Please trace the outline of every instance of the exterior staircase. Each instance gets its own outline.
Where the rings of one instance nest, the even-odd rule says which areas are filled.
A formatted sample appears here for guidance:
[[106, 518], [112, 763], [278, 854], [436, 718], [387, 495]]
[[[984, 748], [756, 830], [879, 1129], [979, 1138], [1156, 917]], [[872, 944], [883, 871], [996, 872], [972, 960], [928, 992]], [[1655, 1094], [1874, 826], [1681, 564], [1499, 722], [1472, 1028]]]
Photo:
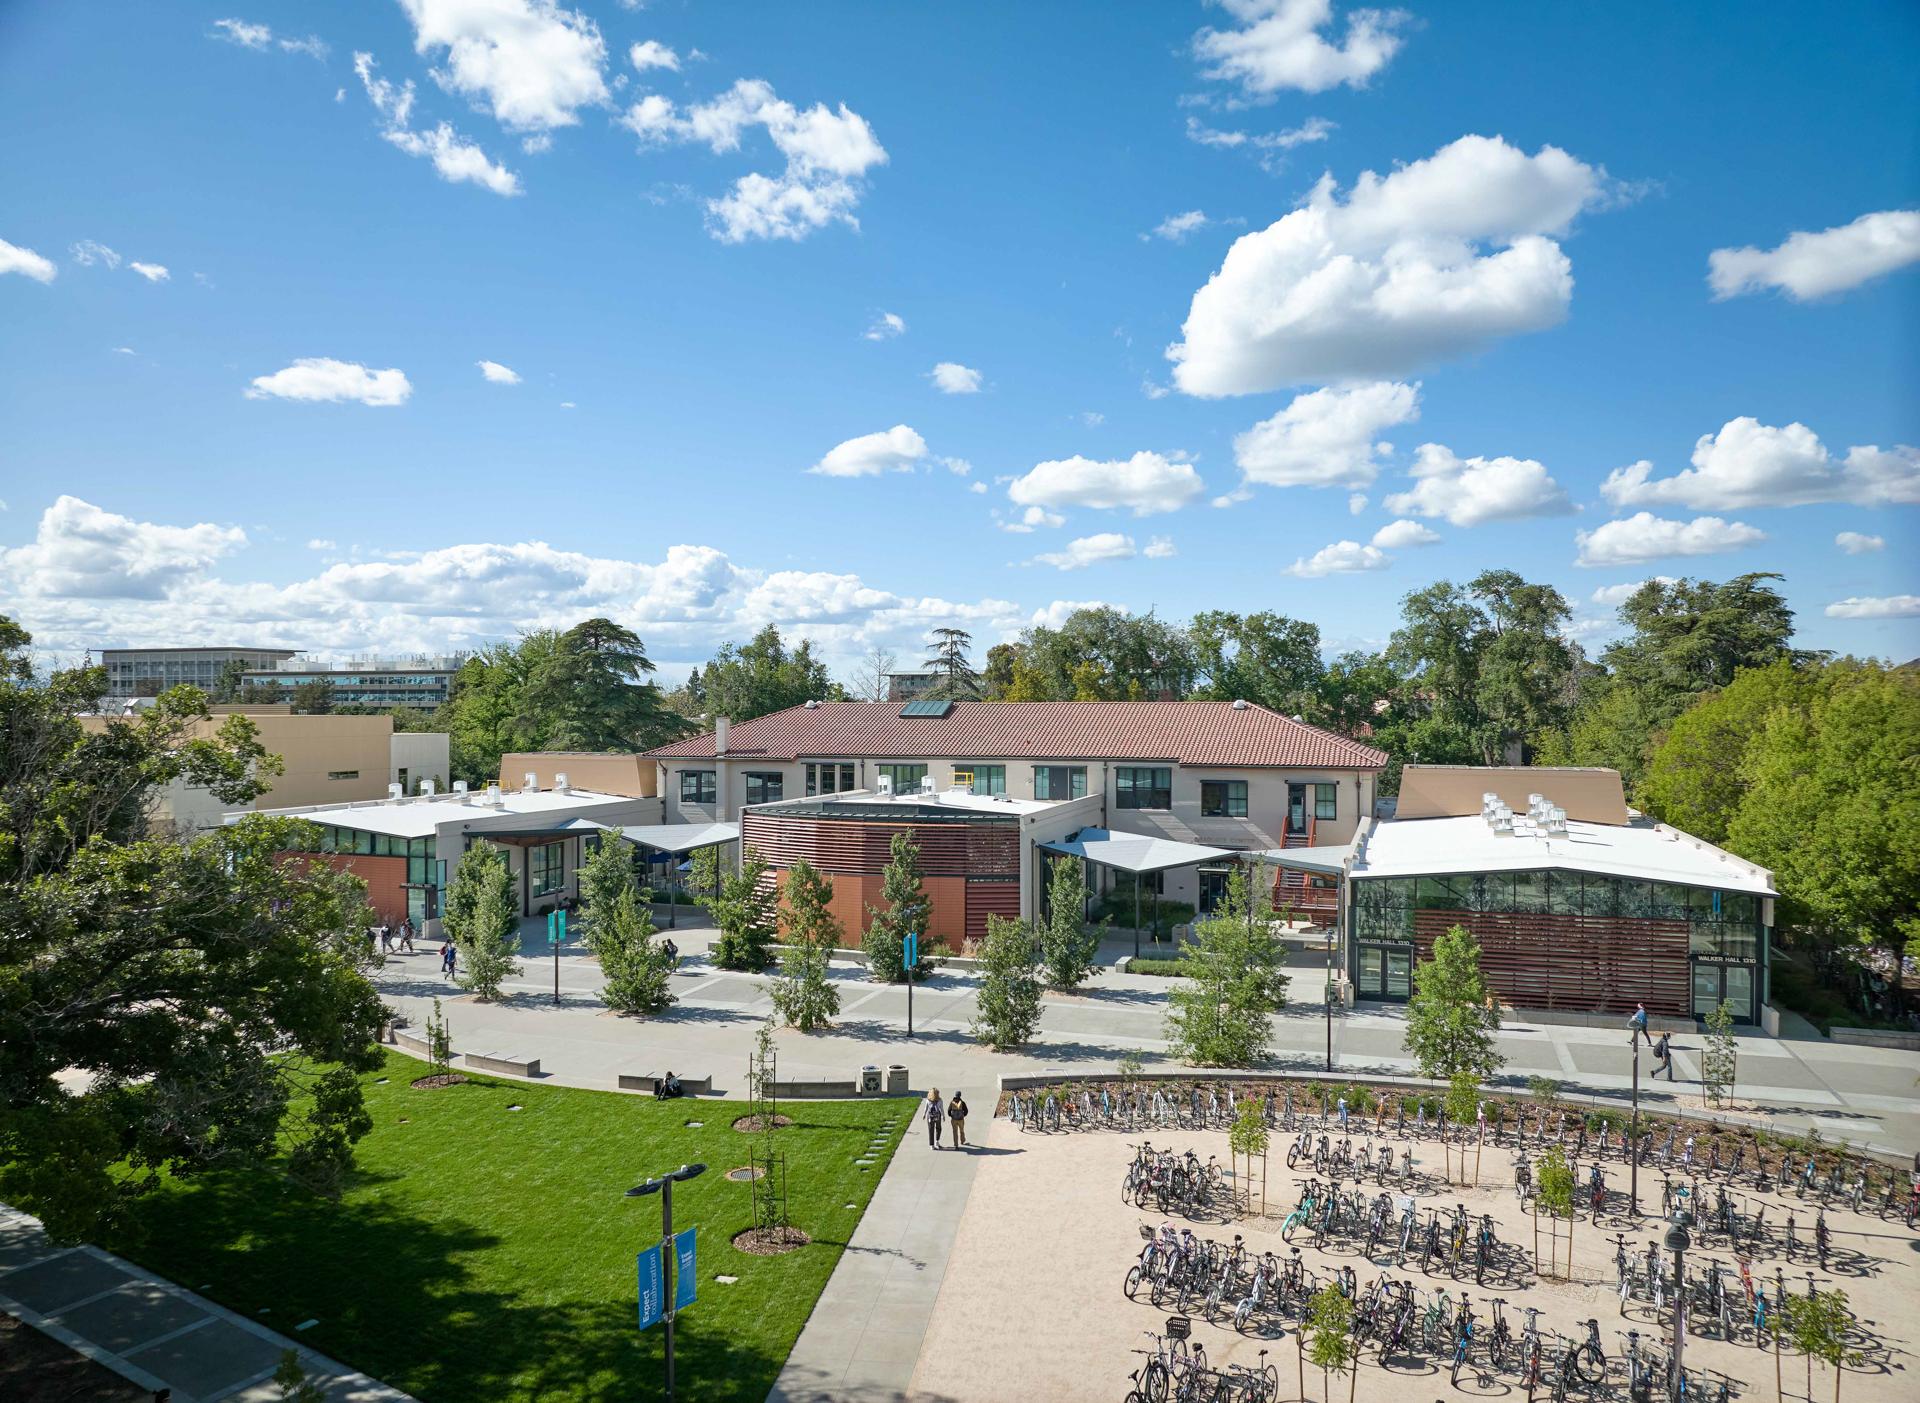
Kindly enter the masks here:
[[[1271, 898], [1275, 908], [1285, 907], [1318, 920], [1332, 919], [1338, 912], [1338, 887], [1315, 886], [1304, 871], [1279, 866], [1276, 872]], [[1288, 824], [1283, 831], [1281, 846], [1283, 850], [1315, 846], [1317, 820], [1309, 817], [1303, 830]]]

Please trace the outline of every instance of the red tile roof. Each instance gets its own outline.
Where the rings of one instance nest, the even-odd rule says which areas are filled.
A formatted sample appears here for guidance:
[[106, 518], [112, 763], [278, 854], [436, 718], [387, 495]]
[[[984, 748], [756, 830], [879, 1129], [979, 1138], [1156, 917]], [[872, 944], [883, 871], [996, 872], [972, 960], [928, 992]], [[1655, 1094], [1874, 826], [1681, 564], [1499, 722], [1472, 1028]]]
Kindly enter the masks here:
[[[828, 702], [792, 708], [730, 726], [728, 755], [790, 760], [803, 757], [1160, 760], [1188, 765], [1334, 769], [1382, 769], [1385, 753], [1254, 704], [1239, 710], [1230, 702], [1201, 701], [1031, 702], [961, 702], [945, 717], [902, 717], [900, 702]], [[710, 734], [668, 744], [646, 753], [660, 759], [713, 757], [714, 737]]]

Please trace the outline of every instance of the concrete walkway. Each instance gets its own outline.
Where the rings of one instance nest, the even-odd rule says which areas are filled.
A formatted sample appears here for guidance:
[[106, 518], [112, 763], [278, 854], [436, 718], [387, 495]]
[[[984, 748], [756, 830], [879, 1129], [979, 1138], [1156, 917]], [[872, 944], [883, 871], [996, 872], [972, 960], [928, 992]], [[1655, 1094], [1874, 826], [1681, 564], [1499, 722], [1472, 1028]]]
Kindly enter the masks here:
[[[945, 1276], [949, 1253], [968, 1199], [979, 1157], [1002, 1152], [977, 1146], [967, 1150], [931, 1149], [927, 1144], [921, 1110], [896, 1153], [847, 1248], [809, 1318], [767, 1403], [881, 1403], [905, 1397]], [[986, 1129], [985, 1114], [973, 1117], [977, 1133]]]
[[300, 1346], [294, 1341], [94, 1247], [58, 1248], [49, 1241], [37, 1219], [0, 1204], [0, 1308], [147, 1390], [171, 1389], [171, 1403], [272, 1403], [282, 1395], [271, 1379], [286, 1349], [295, 1349], [310, 1379], [331, 1403], [411, 1403], [410, 1396]]

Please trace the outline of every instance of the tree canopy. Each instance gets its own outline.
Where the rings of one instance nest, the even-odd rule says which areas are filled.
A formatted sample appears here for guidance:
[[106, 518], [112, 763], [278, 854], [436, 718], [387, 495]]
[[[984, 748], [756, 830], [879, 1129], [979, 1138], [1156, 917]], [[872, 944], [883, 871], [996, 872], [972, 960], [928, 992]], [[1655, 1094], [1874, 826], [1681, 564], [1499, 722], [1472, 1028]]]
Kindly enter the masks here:
[[814, 653], [811, 641], [803, 639], [790, 650], [775, 624], [767, 624], [745, 644], [723, 643], [704, 670], [695, 668], [687, 685], [668, 698], [677, 710], [690, 717], [725, 716], [734, 722], [749, 720], [812, 700], [844, 700], [845, 689], [830, 679], [826, 665]]

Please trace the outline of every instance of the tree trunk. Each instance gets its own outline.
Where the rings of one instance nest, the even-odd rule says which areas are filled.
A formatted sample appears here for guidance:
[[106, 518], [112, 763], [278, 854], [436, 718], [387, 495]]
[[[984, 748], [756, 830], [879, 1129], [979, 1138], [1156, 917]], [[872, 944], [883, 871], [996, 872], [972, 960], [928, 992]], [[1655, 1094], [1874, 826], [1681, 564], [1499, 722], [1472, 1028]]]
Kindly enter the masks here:
[[[1350, 1364], [1350, 1376], [1349, 1403], [1354, 1403], [1355, 1391], [1357, 1384], [1357, 1375], [1359, 1362], [1359, 1352], [1356, 1346]], [[1838, 1391], [1838, 1385], [1836, 1376], [1836, 1399], [1834, 1403], [1838, 1403], [1837, 1395]]]

